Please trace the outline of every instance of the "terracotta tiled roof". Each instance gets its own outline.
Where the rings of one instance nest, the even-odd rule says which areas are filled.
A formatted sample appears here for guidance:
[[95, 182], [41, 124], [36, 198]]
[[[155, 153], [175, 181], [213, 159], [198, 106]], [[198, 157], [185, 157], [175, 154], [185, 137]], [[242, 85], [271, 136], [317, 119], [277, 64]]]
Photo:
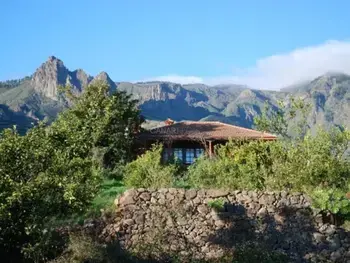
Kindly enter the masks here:
[[174, 140], [199, 140], [197, 139], [227, 140], [231, 138], [234, 139], [256, 139], [273, 140], [277, 137], [271, 134], [237, 126], [232, 125], [214, 121], [208, 121], [204, 122], [198, 121], [184, 121], [165, 126], [152, 129], [140, 134], [140, 139], [154, 139], [165, 140], [169, 139]]

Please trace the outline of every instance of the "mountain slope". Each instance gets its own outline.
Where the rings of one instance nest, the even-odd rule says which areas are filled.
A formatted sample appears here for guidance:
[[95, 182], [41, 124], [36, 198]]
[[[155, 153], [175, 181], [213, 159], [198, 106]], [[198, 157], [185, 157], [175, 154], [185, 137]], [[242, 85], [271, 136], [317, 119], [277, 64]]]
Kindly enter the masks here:
[[[266, 101], [273, 110], [278, 110], [278, 100], [286, 101], [290, 95], [302, 98], [313, 106], [309, 118], [309, 124], [314, 127], [318, 125], [328, 126], [350, 126], [350, 76], [337, 73], [328, 73], [311, 81], [302, 83], [283, 89], [279, 92], [254, 90], [241, 85], [225, 85], [209, 86], [202, 84], [192, 84], [184, 85], [159, 81], [139, 83], [120, 82], [116, 83], [103, 71], [94, 78], [80, 69], [72, 71], [68, 70], [62, 61], [52, 56], [40, 66], [32, 76], [19, 80], [0, 82], [0, 105], [6, 107], [6, 119], [16, 118], [16, 123], [27, 125], [27, 118], [31, 121], [44, 119], [53, 120], [61, 110], [67, 107], [67, 103], [58, 92], [58, 85], [70, 85], [76, 94], [80, 94], [86, 86], [97, 81], [104, 81], [108, 83], [112, 91], [119, 90], [126, 92], [139, 101], [139, 106], [144, 116], [154, 124], [167, 118], [171, 118], [177, 121], [184, 120], [217, 120], [246, 127], [252, 127], [254, 117], [260, 114]], [[13, 124], [6, 122], [10, 124], [1, 126], [6, 127]], [[0, 121], [5, 118], [3, 113]]]

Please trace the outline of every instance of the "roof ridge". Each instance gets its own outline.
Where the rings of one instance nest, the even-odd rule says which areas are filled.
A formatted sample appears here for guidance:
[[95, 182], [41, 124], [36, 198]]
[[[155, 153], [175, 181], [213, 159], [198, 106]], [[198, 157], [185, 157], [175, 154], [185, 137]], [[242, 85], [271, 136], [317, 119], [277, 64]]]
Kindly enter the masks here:
[[184, 124], [217, 124], [225, 126], [232, 127], [236, 129], [238, 129], [242, 131], [246, 131], [260, 133], [262, 134], [262, 137], [271, 137], [276, 138], [277, 136], [270, 133], [265, 132], [239, 126], [222, 122], [218, 121], [181, 121], [177, 122], [174, 122], [173, 124], [161, 126], [162, 127], [155, 127], [149, 130], [160, 129], [158, 128], [170, 127], [179, 124], [183, 123]]
[[239, 126], [235, 125], [222, 122], [218, 121], [214, 121], [223, 125], [229, 126], [240, 129], [240, 130], [244, 130], [249, 131], [257, 132], [261, 133], [265, 135], [269, 135], [273, 137], [277, 137], [276, 136], [270, 133], [264, 132], [265, 131], [260, 131], [252, 129]]

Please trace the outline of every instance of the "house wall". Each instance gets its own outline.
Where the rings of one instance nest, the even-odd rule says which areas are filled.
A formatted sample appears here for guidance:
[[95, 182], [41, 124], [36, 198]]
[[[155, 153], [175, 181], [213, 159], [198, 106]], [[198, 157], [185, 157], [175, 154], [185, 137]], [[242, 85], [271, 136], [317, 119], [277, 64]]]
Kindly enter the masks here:
[[223, 144], [227, 143], [227, 140], [223, 140], [219, 141], [215, 140], [211, 141], [206, 141], [202, 142], [193, 140], [165, 140], [167, 141], [159, 140], [146, 140], [148, 141], [138, 142], [136, 145], [137, 151], [135, 150], [139, 154], [141, 154], [148, 149], [150, 149], [152, 144], [158, 143], [162, 143], [164, 146], [164, 148], [172, 149], [177, 148], [181, 148], [186, 149], [190, 148], [194, 149], [199, 148], [205, 149], [208, 155], [213, 155], [214, 153], [214, 147], [217, 145]]
[[[178, 157], [179, 153], [181, 155], [181, 159], [182, 163], [188, 165], [193, 163], [196, 158], [198, 158], [203, 154], [205, 154], [206, 146], [201, 143], [193, 141], [174, 141], [176, 142], [166, 143], [164, 144], [163, 155], [163, 160], [166, 161], [171, 158]], [[202, 152], [197, 152], [199, 151], [204, 151]], [[193, 156], [190, 155], [193, 154]]]

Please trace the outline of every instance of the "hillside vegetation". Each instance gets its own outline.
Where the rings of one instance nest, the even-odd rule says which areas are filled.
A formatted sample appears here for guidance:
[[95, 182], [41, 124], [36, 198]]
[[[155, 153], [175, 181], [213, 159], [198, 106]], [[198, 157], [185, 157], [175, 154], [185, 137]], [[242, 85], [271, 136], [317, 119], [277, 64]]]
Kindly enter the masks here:
[[[174, 83], [156, 81], [139, 83], [114, 82], [105, 71], [93, 77], [80, 69], [72, 71], [67, 69], [62, 61], [55, 57], [50, 58], [38, 68], [32, 76], [19, 80], [0, 82], [0, 103], [8, 106], [10, 110], [31, 120], [41, 120], [46, 119], [51, 121], [64, 109], [70, 105], [66, 98], [59, 91], [59, 85], [70, 85], [75, 94], [81, 94], [88, 84], [103, 81], [109, 85], [111, 91], [116, 90], [124, 91], [139, 101], [138, 105], [144, 117], [152, 121], [162, 121], [170, 117], [176, 121], [185, 120], [213, 120], [220, 121], [250, 128], [254, 126], [254, 117], [260, 115], [267, 103], [270, 109], [276, 111], [281, 108], [279, 102], [280, 101], [287, 105], [290, 96], [301, 98], [313, 107], [308, 116], [308, 124], [315, 130], [318, 125], [325, 127], [340, 126], [348, 127], [350, 122], [349, 96], [350, 88], [350, 76], [343, 74], [329, 73], [312, 80], [277, 91], [264, 91], [251, 89], [243, 85], [225, 85], [209, 86], [202, 84], [192, 84], [182, 85]], [[0, 118], [3, 127], [11, 127], [12, 123], [5, 122]], [[23, 128], [27, 128], [24, 120]], [[20, 127], [21, 121], [17, 121]]]
[[[114, 262], [106, 256], [108, 244], [101, 243], [95, 236], [81, 237], [81, 231], [73, 231], [79, 222], [87, 222], [92, 218], [103, 222], [113, 216], [113, 201], [116, 195], [128, 188], [140, 187], [159, 188], [164, 187], [249, 189], [274, 191], [278, 190], [305, 192], [313, 199], [313, 206], [321, 210], [335, 224], [341, 224], [350, 217], [350, 163], [348, 154], [350, 135], [348, 129], [348, 90], [350, 77], [345, 75], [325, 75], [309, 83], [294, 87], [288, 92], [255, 91], [241, 86], [210, 87], [203, 85], [182, 85], [162, 82], [133, 84], [112, 82], [106, 73], [102, 73], [93, 79], [81, 70], [70, 72], [55, 58], [51, 58], [31, 78], [2, 84], [0, 99], [0, 122], [2, 130], [0, 137], [0, 255], [15, 262], [46, 262], [54, 259], [66, 262]], [[139, 157], [134, 156], [134, 139], [142, 125], [148, 127], [167, 117], [175, 119], [217, 119], [246, 126], [250, 126], [279, 135], [279, 140], [272, 142], [252, 141], [232, 141], [215, 149], [215, 159], [204, 156], [187, 169], [174, 160], [168, 163], [161, 162], [162, 145], [156, 145]], [[263, 252], [255, 249], [248, 252], [261, 262], [275, 262], [270, 258], [276, 258], [271, 251]], [[226, 262], [243, 262], [242, 257], [234, 256]], [[140, 114], [151, 120], [144, 124]], [[132, 255], [132, 259], [144, 260], [137, 255]], [[46, 78], [56, 74], [57, 79]], [[66, 86], [60, 89], [59, 84]]]

